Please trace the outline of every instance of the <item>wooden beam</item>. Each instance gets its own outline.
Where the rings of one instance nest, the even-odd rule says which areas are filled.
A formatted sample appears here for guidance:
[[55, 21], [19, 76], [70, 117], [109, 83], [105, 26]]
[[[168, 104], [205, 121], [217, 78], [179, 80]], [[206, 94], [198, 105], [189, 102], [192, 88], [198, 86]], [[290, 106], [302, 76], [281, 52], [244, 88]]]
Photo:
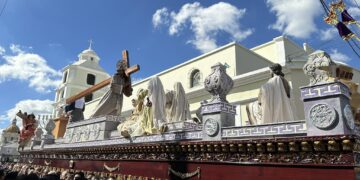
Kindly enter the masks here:
[[128, 70], [127, 68], [125, 72], [126, 76], [130, 77], [131, 74], [136, 72], [140, 70], [140, 66], [136, 64], [136, 65], [133, 66], [128, 68]]
[[125, 51], [122, 51], [122, 60], [125, 61], [125, 62], [127, 69], [130, 65], [129, 56], [129, 54], [127, 50], [123, 50]]
[[[113, 78], [109, 78], [83, 91], [82, 91], [79, 93], [66, 99], [66, 104], [69, 104], [73, 102], [94, 92], [110, 84], [112, 79]], [[129, 78], [131, 74], [136, 72], [140, 70], [140, 66], [139, 65], [135, 65], [131, 67], [129, 67], [130, 62], [129, 59], [129, 54], [127, 50], [123, 50], [125, 51], [122, 51], [122, 58], [126, 65], [125, 75]]]
[[[66, 99], [66, 104], [70, 104], [78, 99], [79, 99], [88, 95], [110, 84], [112, 79], [113, 78], [109, 78], [83, 91], [82, 91], [79, 93]], [[140, 70], [140, 66], [139, 65], [135, 65], [125, 70], [125, 72], [126, 76], [130, 77], [131, 74], [136, 72]]]
[[108, 78], [110, 79], [107, 79], [87, 89], [77, 94], [66, 99], [66, 104], [69, 104], [73, 102], [94, 92], [95, 91], [100, 89], [110, 84], [112, 79], [113, 78]]

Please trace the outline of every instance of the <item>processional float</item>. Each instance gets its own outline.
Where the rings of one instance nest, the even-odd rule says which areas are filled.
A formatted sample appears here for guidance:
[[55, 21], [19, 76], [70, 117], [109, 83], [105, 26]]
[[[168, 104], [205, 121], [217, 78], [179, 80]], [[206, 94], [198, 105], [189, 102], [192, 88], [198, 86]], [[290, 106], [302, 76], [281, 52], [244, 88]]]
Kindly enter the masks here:
[[[355, 121], [353, 110], [354, 106], [351, 102], [351, 88], [346, 82], [352, 78], [351, 73], [335, 64], [327, 53], [319, 50], [310, 55], [307, 63], [304, 67], [304, 71], [312, 83], [299, 89], [304, 103], [305, 120], [267, 124], [243, 126], [235, 126], [236, 107], [227, 101], [226, 96], [234, 84], [231, 78], [227, 75], [225, 66], [220, 63], [213, 65], [211, 74], [204, 81], [204, 87], [212, 96], [211, 100], [201, 102], [202, 123], [180, 122], [170, 123], [167, 131], [160, 134], [155, 134], [126, 138], [111, 132], [116, 132], [116, 126], [119, 122], [107, 116], [71, 123], [67, 127], [65, 136], [56, 140], [54, 144], [47, 144], [43, 147], [35, 146], [31, 149], [26, 147], [21, 153], [21, 163], [31, 166], [41, 167], [59, 171], [83, 171], [87, 173], [93, 173], [103, 176], [111, 176], [120, 179], [355, 179], [360, 160], [359, 150], [359, 122]], [[68, 103], [93, 91], [108, 84], [107, 80], [67, 100]], [[140, 68], [136, 66], [127, 71], [128, 76]]]

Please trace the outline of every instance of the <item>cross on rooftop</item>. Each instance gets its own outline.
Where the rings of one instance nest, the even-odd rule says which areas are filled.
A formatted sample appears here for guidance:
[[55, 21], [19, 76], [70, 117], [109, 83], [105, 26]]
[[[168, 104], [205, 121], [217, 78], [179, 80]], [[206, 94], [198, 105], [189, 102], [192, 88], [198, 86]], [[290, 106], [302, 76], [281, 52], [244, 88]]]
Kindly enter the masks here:
[[91, 51], [92, 48], [93, 40], [91, 39], [87, 42], [89, 42], [89, 48]]

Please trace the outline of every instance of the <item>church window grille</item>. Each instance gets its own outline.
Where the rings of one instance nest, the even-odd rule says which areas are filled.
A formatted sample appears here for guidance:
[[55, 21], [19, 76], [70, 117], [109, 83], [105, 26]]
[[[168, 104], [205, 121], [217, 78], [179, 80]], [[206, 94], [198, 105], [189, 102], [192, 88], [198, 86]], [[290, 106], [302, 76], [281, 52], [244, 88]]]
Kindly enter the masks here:
[[85, 102], [88, 102], [93, 100], [93, 94], [88, 94], [90, 95], [85, 96]]
[[190, 87], [194, 87], [200, 85], [200, 72], [197, 68], [196, 70], [193, 70], [191, 74], [190, 83]]
[[96, 80], [95, 75], [91, 74], [88, 74], [87, 77], [87, 84], [90, 85], [94, 85], [95, 83], [95, 78]]

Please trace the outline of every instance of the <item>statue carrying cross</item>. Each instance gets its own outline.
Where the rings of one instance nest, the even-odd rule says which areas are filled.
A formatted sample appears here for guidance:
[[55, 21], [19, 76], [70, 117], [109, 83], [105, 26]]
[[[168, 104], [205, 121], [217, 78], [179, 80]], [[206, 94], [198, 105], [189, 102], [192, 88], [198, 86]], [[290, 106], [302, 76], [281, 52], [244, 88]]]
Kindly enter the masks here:
[[89, 94], [110, 84], [110, 88], [103, 96], [99, 102], [93, 113], [90, 117], [95, 117], [105, 115], [120, 115], [122, 109], [123, 97], [123, 93], [128, 97], [132, 95], [131, 79], [130, 75], [140, 70], [140, 66], [136, 65], [129, 67], [130, 64], [129, 59], [129, 55], [127, 50], [122, 51], [122, 60], [119, 60], [116, 65], [116, 72], [113, 77], [103, 81], [83, 91], [78, 94], [66, 99], [66, 103], [69, 104], [75, 101], [80, 98], [84, 97]]

